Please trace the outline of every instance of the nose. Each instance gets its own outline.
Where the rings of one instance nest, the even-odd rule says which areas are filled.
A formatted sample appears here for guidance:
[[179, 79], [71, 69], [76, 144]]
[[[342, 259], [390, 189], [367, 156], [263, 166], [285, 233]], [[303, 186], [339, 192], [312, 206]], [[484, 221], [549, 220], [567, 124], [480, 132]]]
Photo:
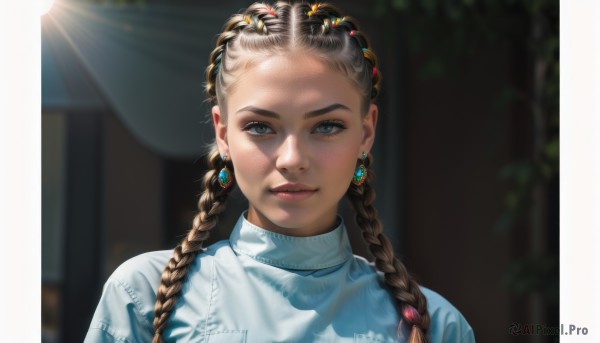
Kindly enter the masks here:
[[306, 144], [296, 135], [288, 135], [279, 148], [275, 166], [283, 173], [296, 173], [305, 171], [309, 165], [308, 153]]

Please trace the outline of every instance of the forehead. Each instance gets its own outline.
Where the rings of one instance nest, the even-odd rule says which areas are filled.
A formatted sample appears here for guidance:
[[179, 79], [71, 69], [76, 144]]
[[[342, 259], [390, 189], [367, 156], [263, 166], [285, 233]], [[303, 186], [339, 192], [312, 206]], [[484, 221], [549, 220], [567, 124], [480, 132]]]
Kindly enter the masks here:
[[359, 91], [349, 78], [318, 57], [303, 53], [291, 53], [280, 55], [262, 56], [255, 59], [236, 74], [236, 80], [227, 97], [227, 107], [229, 112], [234, 113], [239, 109], [250, 105], [284, 112], [304, 112], [330, 105], [334, 103], [340, 103], [348, 107], [353, 111], [360, 112], [361, 97]]

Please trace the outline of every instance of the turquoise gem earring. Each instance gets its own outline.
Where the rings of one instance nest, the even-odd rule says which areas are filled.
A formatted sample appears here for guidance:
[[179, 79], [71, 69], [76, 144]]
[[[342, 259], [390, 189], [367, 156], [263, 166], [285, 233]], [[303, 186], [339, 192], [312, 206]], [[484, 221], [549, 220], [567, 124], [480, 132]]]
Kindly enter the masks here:
[[[226, 165], [219, 171], [218, 177], [218, 181], [220, 186], [224, 189], [226, 189], [230, 187], [232, 183], [233, 179], [231, 172], [229, 170]], [[221, 156], [223, 163], [225, 163], [227, 159], [227, 154]]]
[[360, 160], [360, 164], [356, 169], [354, 173], [354, 176], [352, 180], [352, 183], [357, 186], [361, 186], [365, 181], [367, 176], [367, 170], [364, 164], [364, 160], [365, 161], [367, 157], [367, 153], [363, 152]]

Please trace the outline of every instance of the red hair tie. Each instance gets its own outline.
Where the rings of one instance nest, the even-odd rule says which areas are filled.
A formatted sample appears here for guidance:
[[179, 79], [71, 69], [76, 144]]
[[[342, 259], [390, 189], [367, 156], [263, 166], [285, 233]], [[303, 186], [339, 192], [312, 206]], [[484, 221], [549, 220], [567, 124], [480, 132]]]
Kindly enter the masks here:
[[405, 303], [402, 308], [402, 314], [404, 318], [408, 321], [411, 326], [417, 325], [418, 327], [421, 323], [421, 316], [415, 307]]
[[266, 12], [271, 15], [277, 17], [278, 17], [278, 16], [274, 9], [268, 5], [265, 4]]

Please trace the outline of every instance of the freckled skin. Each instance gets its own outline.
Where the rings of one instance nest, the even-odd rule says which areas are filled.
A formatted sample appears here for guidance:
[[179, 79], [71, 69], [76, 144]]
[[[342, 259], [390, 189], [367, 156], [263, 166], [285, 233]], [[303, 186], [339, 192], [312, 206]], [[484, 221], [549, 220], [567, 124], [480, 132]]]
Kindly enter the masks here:
[[[235, 169], [236, 182], [249, 202], [248, 220], [256, 225], [272, 231], [294, 236], [309, 236], [327, 232], [334, 228], [338, 203], [349, 187], [357, 162], [363, 151], [368, 153], [373, 143], [378, 108], [371, 104], [366, 114], [361, 113], [361, 95], [351, 81], [341, 73], [332, 69], [315, 57], [300, 52], [292, 52], [287, 54], [270, 56], [244, 70], [226, 99], [228, 113], [222, 113], [218, 106], [213, 107], [212, 112], [218, 146], [221, 154], [227, 153]], [[317, 191], [302, 200], [286, 201], [276, 196], [269, 190], [287, 183], [302, 183]], [[341, 107], [313, 117], [305, 117], [306, 113], [328, 107], [339, 103]], [[248, 105], [277, 114], [278, 118], [263, 115], [248, 109]], [[330, 122], [339, 123], [345, 128], [340, 128]]]

